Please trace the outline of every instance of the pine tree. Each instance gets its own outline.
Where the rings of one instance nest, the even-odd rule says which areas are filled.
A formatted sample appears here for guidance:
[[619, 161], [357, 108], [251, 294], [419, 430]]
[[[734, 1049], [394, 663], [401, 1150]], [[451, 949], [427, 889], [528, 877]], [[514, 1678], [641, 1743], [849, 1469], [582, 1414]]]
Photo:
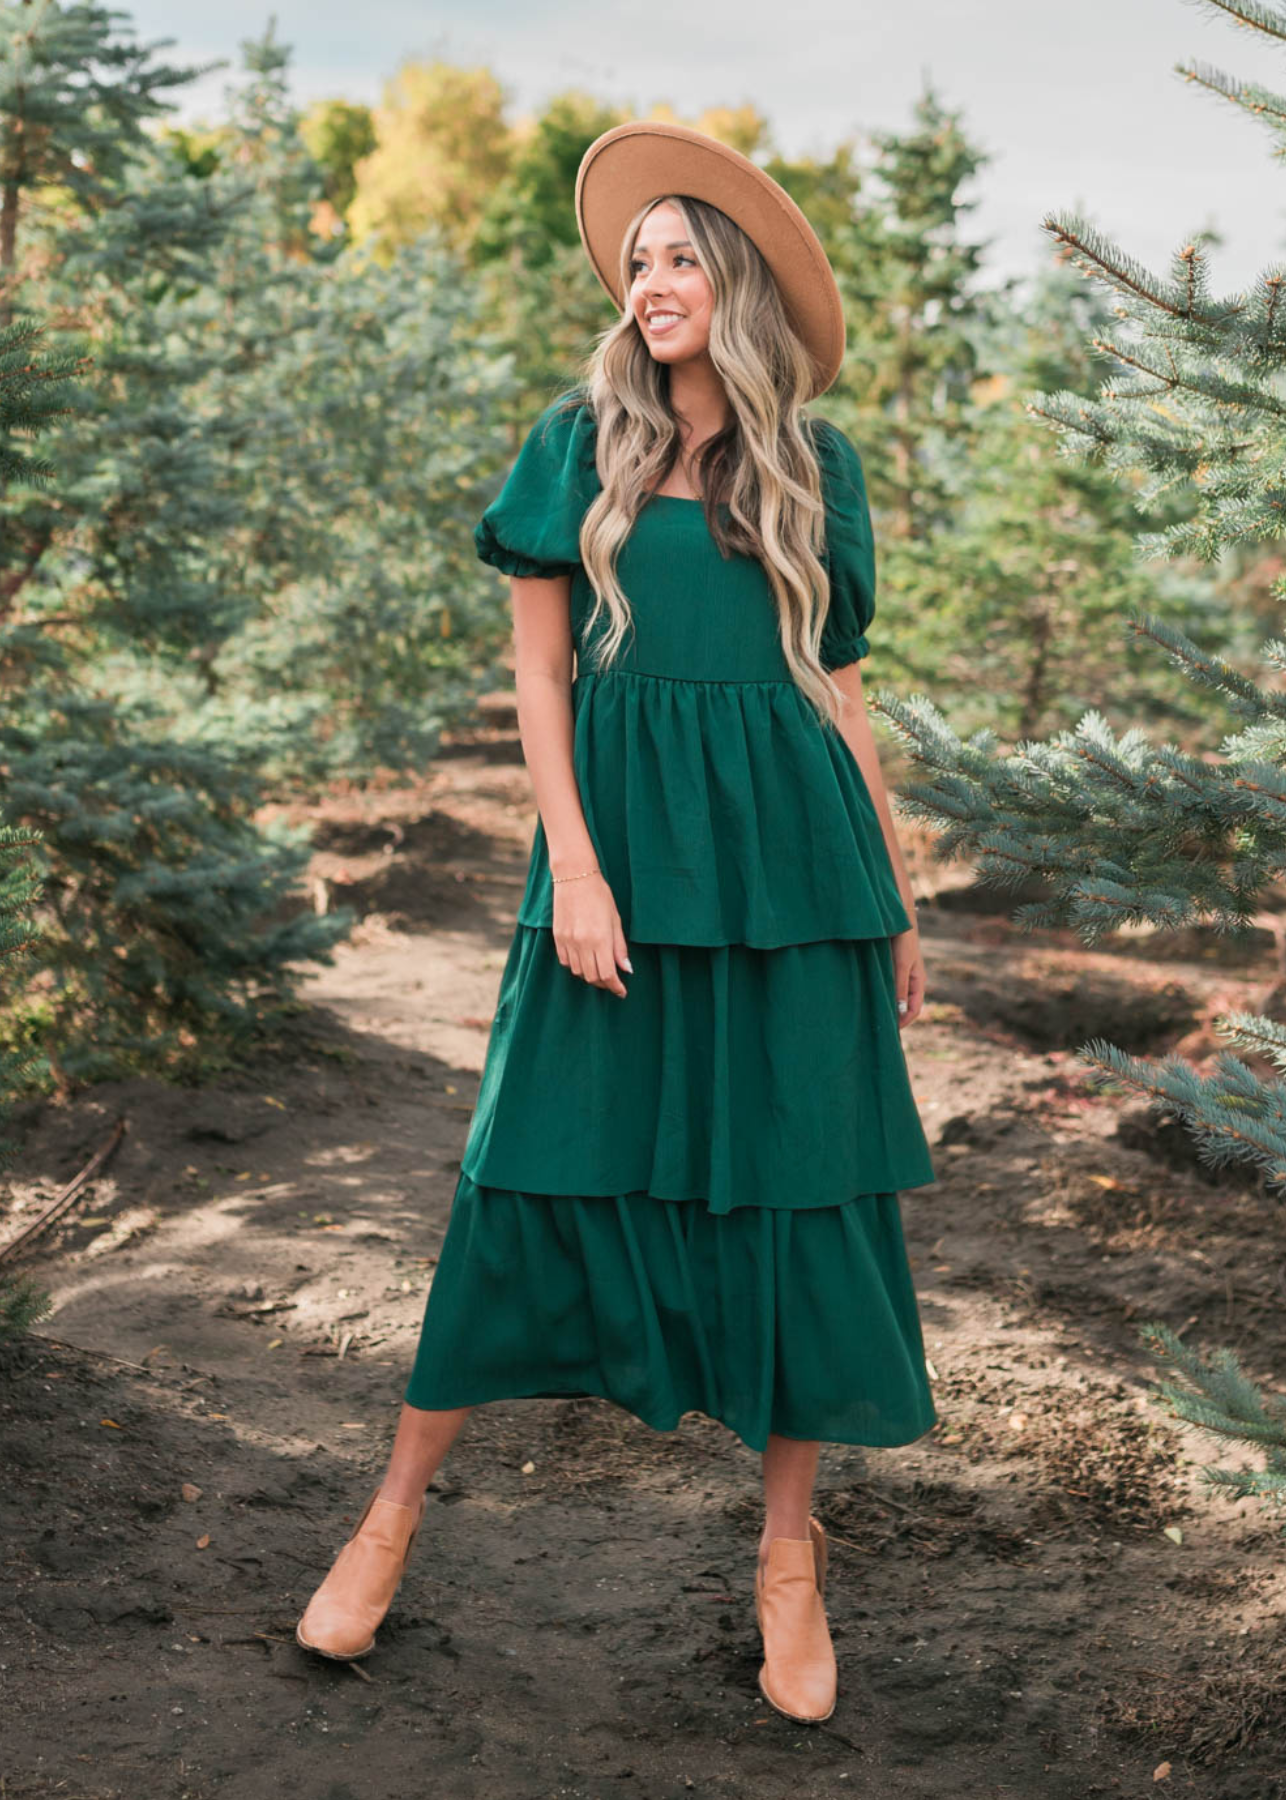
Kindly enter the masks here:
[[872, 134], [870, 166], [859, 174], [838, 162], [832, 179], [840, 197], [849, 189], [847, 220], [823, 210], [825, 241], [844, 299], [848, 330], [845, 366], [838, 384], [816, 409], [847, 431], [861, 452], [880, 542], [879, 584], [887, 614], [906, 623], [877, 650], [891, 669], [926, 677], [937, 671], [948, 643], [920, 596], [932, 587], [941, 549], [958, 527], [964, 490], [972, 467], [973, 391], [984, 371], [979, 362], [982, 294], [977, 282], [983, 246], [967, 237], [964, 224], [971, 205], [961, 192], [987, 160], [970, 139], [958, 114], [948, 110], [930, 87], [918, 97], [908, 129]]
[[32, 440], [69, 409], [66, 383], [86, 370], [87, 358], [69, 354], [50, 358], [41, 352], [44, 327], [32, 317], [19, 317], [0, 327], [0, 489], [14, 482], [45, 483], [53, 476], [53, 464], [35, 450]]
[[[0, 575], [0, 761], [8, 810], [44, 833], [51, 1066], [68, 1080], [129, 1066], [201, 1063], [231, 1039], [247, 1039], [289, 994], [302, 964], [327, 957], [350, 917], [304, 912], [297, 895], [308, 854], [307, 832], [263, 821], [262, 802], [339, 774], [361, 780], [381, 768], [421, 768], [497, 663], [509, 636], [503, 589], [473, 556], [470, 532], [502, 453], [488, 409], [513, 383], [472, 329], [473, 292], [459, 262], [429, 239], [378, 268], [310, 229], [321, 182], [284, 91], [287, 52], [269, 37], [245, 47], [248, 76], [202, 151], [133, 129], [156, 88], [145, 52], [112, 50], [119, 17], [86, 10], [73, 64], [58, 61], [63, 10], [45, 7], [52, 39], [33, 60], [52, 90], [75, 85], [97, 64], [124, 69], [107, 111], [129, 138], [129, 151], [85, 200], [47, 201], [71, 152], [54, 131], [12, 185], [12, 289], [24, 284], [94, 358], [94, 379], [57, 441], [58, 494], [5, 495]], [[9, 85], [35, 119], [47, 102], [31, 80]]]
[[508, 169], [485, 198], [470, 246], [470, 263], [480, 277], [484, 311], [498, 351], [511, 357], [517, 380], [512, 409], [514, 447], [531, 417], [573, 379], [585, 344], [617, 315], [589, 266], [580, 241], [571, 195], [583, 151], [604, 131], [621, 122], [624, 114], [579, 91], [555, 95], [539, 113], [512, 126], [507, 141]]
[[[0, 824], [0, 1003], [8, 986], [16, 984], [35, 938], [32, 916], [39, 894], [39, 883], [30, 856], [38, 841], [31, 835]], [[0, 1270], [0, 1346], [21, 1335], [50, 1310], [50, 1298], [30, 1277], [9, 1275]], [[0, 1171], [10, 1159], [12, 1147], [3, 1136], [11, 1099], [33, 1075], [37, 1059], [26, 1047], [8, 1040], [3, 1031], [3, 1010], [0, 1006]]]
[[202, 743], [163, 698], [166, 661], [190, 657], [206, 619], [238, 613], [240, 597], [216, 590], [193, 547], [228, 524], [225, 497], [206, 498], [225, 426], [183, 407], [175, 374], [194, 349], [171, 331], [167, 312], [200, 282], [205, 257], [228, 228], [202, 184], [152, 144], [144, 128], [159, 110], [158, 90], [179, 78], [118, 28], [120, 15], [90, 6], [8, 8], [0, 22], [0, 93], [3, 97], [0, 292], [10, 312], [21, 294], [39, 297], [48, 316], [73, 327], [76, 355], [92, 344], [94, 367], [71, 422], [50, 435], [58, 488], [6, 492], [0, 550], [0, 748], [4, 808], [14, 822], [39, 831], [45, 879], [39, 959], [47, 975], [48, 1064], [63, 1080], [198, 1050], [207, 1036], [252, 1029], [300, 962], [327, 951], [346, 921], [288, 912], [308, 852], [300, 834], [264, 831], [252, 818], [262, 791], [253, 756]]
[[[1066, 391], [1092, 394], [1106, 374], [1106, 359], [1082, 353], [1082, 333], [1106, 327], [1107, 308], [1082, 305], [1084, 284], [1068, 270], [1044, 272], [1018, 296], [1006, 289], [982, 295], [977, 339], [979, 363], [990, 372], [975, 383], [952, 446], [953, 480], [960, 486], [949, 521], [934, 529], [923, 554], [917, 553], [914, 601], [903, 610], [886, 650], [889, 667], [958, 694], [952, 718], [961, 734], [987, 726], [1010, 737], [1027, 737], [1072, 725], [1096, 695], [1108, 690], [1117, 717], [1188, 716], [1187, 683], [1167, 669], [1120, 667], [1118, 619], [1123, 608], [1153, 605], [1175, 621], [1201, 628], [1217, 603], [1215, 581], [1138, 560], [1134, 540], [1139, 521], [1133, 498], [1111, 472], [1059, 455], [1047, 429], [1028, 415], [1024, 401], [1036, 381], [1056, 382]], [[1173, 515], [1171, 508], [1154, 514], [1157, 526]]]
[[[988, 730], [963, 741], [929, 699], [880, 693], [874, 700], [929, 777], [907, 785], [904, 810], [940, 828], [935, 855], [972, 857], [982, 880], [1003, 887], [1037, 878], [1049, 896], [1016, 909], [1019, 926], [1072, 925], [1088, 945], [1128, 922], [1173, 929], [1199, 923], [1233, 935], [1248, 931], [1263, 889], [1286, 873], [1286, 704], [1281, 696], [1154, 614], [1135, 612], [1125, 628], [1133, 640], [1156, 646], [1191, 683], [1222, 701], [1241, 728], [1223, 737], [1217, 759], [1151, 741], [1139, 727], [1117, 735], [1098, 711], [1046, 741], [1023, 741], [1004, 757]], [[1094, 397], [1063, 390], [1037, 392], [1030, 410], [1054, 428], [1062, 455], [1091, 459], [1131, 487], [1142, 509], [1181, 496], [1193, 502], [1184, 515], [1138, 539], [1143, 554], [1214, 559], [1282, 536], [1286, 424], [1280, 391], [1286, 344], [1280, 297], [1286, 267], [1270, 265], [1246, 294], [1213, 293], [1204, 246], [1195, 238], [1177, 251], [1167, 278], [1151, 272], [1076, 215], [1053, 215], [1044, 226], [1076, 266], [1113, 293], [1118, 324], [1097, 341], [1116, 369]], [[1227, 1042], [1280, 1073], [1266, 1078], [1231, 1050], [1219, 1053], [1208, 1076], [1177, 1056], [1150, 1062], [1095, 1038], [1076, 1052], [1095, 1078], [1132, 1088], [1188, 1127], [1207, 1166], [1255, 1163], [1271, 1187], [1286, 1186], [1285, 1028], [1273, 1020], [1235, 1011], [1214, 1022]], [[1209, 1468], [1205, 1478], [1225, 1491], [1286, 1503], [1286, 1403], [1261, 1395], [1227, 1351], [1204, 1358], [1185, 1349], [1160, 1321], [1143, 1326], [1144, 1340], [1178, 1372], [1157, 1390], [1178, 1416], [1221, 1438], [1266, 1454], [1261, 1475]], [[1286, 115], [1286, 97], [1195, 64], [1178, 66], [1185, 78], [1274, 123]], [[1205, 0], [1208, 9], [1258, 32], [1276, 48], [1286, 43], [1286, 15], [1264, 6]], [[1276, 673], [1286, 668], [1286, 641], [1274, 637], [1262, 647], [1263, 660]]]
[[970, 391], [978, 373], [976, 332], [979, 298], [975, 284], [984, 246], [963, 236], [963, 221], [973, 205], [960, 192], [987, 160], [967, 136], [961, 121], [928, 87], [916, 102], [910, 131], [874, 133], [873, 191], [847, 231], [835, 234], [837, 267], [851, 328], [842, 391], [854, 399], [848, 420], [863, 451], [871, 497], [880, 514], [887, 580], [898, 586], [895, 562], [902, 546], [924, 541], [936, 526], [950, 521], [955, 508], [946, 449], [968, 429]]
[[[44, 357], [41, 345], [42, 327], [36, 319], [23, 316], [0, 328], [0, 491], [17, 482], [40, 484], [50, 480], [54, 472], [51, 463], [33, 449], [34, 440], [69, 408], [68, 381], [83, 369], [79, 357]], [[13, 1097], [34, 1077], [38, 1059], [27, 1044], [12, 1034], [19, 1017], [5, 1003], [29, 960], [36, 933], [34, 915], [40, 894], [40, 880], [32, 857], [40, 842], [34, 833], [14, 829], [0, 820], [0, 1170], [10, 1160], [11, 1146], [3, 1135]], [[49, 1311], [50, 1297], [29, 1278], [0, 1275], [0, 1345], [21, 1335]]]

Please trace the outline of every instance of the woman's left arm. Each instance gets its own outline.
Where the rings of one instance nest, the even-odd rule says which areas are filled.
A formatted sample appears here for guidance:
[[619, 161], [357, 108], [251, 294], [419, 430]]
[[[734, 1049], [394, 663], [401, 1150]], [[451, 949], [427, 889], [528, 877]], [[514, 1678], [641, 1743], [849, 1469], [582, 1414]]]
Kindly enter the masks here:
[[865, 706], [860, 661], [829, 672], [847, 700], [838, 728], [861, 770], [879, 819], [899, 893], [911, 923], [909, 929], [891, 938], [898, 1000], [907, 1002], [905, 1010], [899, 1012], [899, 1026], [908, 1025], [921, 1011], [925, 990], [925, 971], [914, 899], [908, 873], [897, 834], [879, 760], [877, 746]]

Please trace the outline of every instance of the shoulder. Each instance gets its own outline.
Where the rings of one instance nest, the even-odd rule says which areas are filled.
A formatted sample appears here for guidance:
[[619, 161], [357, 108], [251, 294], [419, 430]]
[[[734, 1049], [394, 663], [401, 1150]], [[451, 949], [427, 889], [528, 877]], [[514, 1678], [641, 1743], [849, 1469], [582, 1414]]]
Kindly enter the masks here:
[[596, 432], [596, 420], [585, 389], [578, 386], [563, 390], [543, 407], [532, 424], [525, 445], [544, 452], [562, 453], [571, 450], [583, 455], [587, 450], [592, 457]]
[[582, 388], [569, 388], [557, 395], [540, 410], [529, 429], [512, 470], [510, 482], [529, 499], [570, 502], [585, 510], [598, 488], [596, 448], [597, 422]]
[[813, 418], [808, 421], [809, 434], [817, 456], [824, 488], [828, 499], [842, 500], [865, 497], [865, 480], [859, 451], [845, 432], [831, 421], [823, 418]]
[[475, 528], [474, 539], [479, 557], [512, 576], [548, 576], [573, 570], [579, 562], [579, 525], [597, 489], [594, 419], [581, 391], [568, 388], [547, 404], [532, 423], [499, 493], [489, 504]]

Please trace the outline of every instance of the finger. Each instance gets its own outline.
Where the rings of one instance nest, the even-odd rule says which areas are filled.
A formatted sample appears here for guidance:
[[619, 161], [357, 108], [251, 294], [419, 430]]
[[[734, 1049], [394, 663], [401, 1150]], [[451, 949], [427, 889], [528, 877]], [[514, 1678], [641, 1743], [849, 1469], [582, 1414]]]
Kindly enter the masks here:
[[596, 955], [595, 964], [596, 972], [600, 985], [621, 997], [625, 995], [625, 989], [618, 973], [612, 953], [605, 945]]

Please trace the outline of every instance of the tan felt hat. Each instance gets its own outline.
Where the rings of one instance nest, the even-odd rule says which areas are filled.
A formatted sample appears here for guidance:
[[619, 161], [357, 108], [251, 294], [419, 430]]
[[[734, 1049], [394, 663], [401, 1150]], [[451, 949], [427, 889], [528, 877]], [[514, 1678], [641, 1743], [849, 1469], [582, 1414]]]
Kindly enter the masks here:
[[588, 147], [579, 165], [574, 202], [581, 239], [597, 278], [622, 312], [627, 304], [618, 277], [622, 241], [629, 219], [647, 201], [671, 193], [708, 201], [732, 218], [754, 243], [772, 271], [791, 319], [815, 362], [814, 399], [835, 382], [845, 349], [845, 321], [838, 285], [824, 249], [800, 208], [780, 185], [742, 153], [690, 127], [638, 119], [607, 130]]

